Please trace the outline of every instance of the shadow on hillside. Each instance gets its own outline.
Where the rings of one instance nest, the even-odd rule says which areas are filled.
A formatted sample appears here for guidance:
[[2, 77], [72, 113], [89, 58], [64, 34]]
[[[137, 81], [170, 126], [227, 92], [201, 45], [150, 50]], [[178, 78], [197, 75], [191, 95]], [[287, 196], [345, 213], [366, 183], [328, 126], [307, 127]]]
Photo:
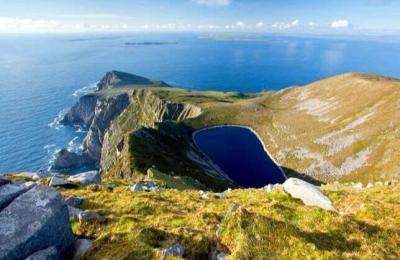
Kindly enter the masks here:
[[311, 176], [307, 175], [303, 173], [298, 172], [290, 168], [283, 166], [281, 166], [281, 167], [285, 173], [287, 178], [294, 177], [294, 178], [298, 178], [313, 184], [319, 186], [326, 183], [320, 181], [316, 179]]

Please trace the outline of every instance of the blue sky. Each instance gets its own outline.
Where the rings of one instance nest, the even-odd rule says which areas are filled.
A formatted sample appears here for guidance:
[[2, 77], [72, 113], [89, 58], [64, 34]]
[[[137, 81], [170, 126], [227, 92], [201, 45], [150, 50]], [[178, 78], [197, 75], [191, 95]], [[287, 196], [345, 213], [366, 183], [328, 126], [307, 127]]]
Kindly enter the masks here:
[[400, 34], [400, 0], [111, 0], [0, 0], [0, 33], [22, 32], [88, 32], [153, 31], [228, 31], [302, 33], [331, 34]]

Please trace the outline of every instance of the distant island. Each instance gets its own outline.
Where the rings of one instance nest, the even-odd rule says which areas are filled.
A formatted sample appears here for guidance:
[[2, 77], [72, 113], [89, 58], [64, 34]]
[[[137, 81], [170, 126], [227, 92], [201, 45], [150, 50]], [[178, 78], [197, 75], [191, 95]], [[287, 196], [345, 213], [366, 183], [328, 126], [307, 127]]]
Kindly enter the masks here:
[[155, 41], [153, 42], [147, 41], [145, 42], [126, 42], [125, 45], [174, 45], [179, 43], [177, 42], [161, 42]]

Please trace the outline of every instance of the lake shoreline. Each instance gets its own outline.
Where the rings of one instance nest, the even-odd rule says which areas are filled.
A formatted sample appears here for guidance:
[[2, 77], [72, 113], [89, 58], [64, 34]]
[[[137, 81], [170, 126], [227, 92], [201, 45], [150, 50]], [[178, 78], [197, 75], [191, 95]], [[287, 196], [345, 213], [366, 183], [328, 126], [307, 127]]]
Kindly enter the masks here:
[[[192, 140], [198, 150], [210, 161], [211, 161], [213, 165], [217, 165], [218, 169], [220, 169], [220, 168], [217, 163], [214, 162], [200, 147], [200, 146], [196, 140], [196, 135], [204, 131], [217, 128], [231, 127], [236, 128], [240, 128], [248, 130], [253, 134], [254, 134], [262, 146], [263, 150], [271, 161], [277, 166], [281, 173], [284, 180], [285, 179], [286, 181], [287, 177], [285, 171], [284, 171], [279, 163], [275, 160], [271, 154], [267, 149], [263, 141], [260, 136], [255, 130], [248, 126], [235, 124], [225, 124], [221, 125], [218, 125], [205, 127], [197, 130], [192, 133]], [[230, 178], [229, 174], [221, 170], [222, 172]]]

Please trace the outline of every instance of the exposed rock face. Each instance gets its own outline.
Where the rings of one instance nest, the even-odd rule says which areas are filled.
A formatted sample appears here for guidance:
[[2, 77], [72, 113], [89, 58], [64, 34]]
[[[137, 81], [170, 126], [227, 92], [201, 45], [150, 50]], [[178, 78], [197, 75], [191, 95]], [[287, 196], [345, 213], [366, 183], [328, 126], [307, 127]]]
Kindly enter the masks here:
[[98, 96], [93, 94], [89, 94], [81, 97], [77, 103], [69, 110], [62, 120], [61, 123], [67, 125], [78, 125], [87, 128], [90, 126], [94, 116], [95, 108], [96, 105], [98, 100]]
[[102, 146], [104, 135], [113, 120], [123, 112], [129, 103], [129, 95], [126, 93], [115, 96], [108, 96], [100, 98], [97, 103], [95, 109], [95, 115], [91, 123], [88, 133], [83, 142], [83, 153], [88, 155], [89, 157], [98, 162], [100, 159]]
[[73, 243], [74, 239], [69, 220], [67, 207], [59, 193], [48, 186], [37, 185], [16, 198], [5, 208], [0, 213], [0, 259], [23, 259], [41, 250], [51, 247], [57, 248], [58, 252], [62, 253]]
[[302, 200], [305, 205], [319, 207], [326, 210], [330, 210], [335, 211], [331, 200], [327, 197], [315, 186], [302, 180], [295, 178], [289, 178], [284, 182], [283, 187], [285, 191], [295, 198]]
[[87, 135], [83, 142], [83, 149], [82, 154], [78, 154], [71, 152], [66, 149], [62, 149], [57, 156], [54, 164], [54, 168], [59, 169], [64, 169], [79, 168], [99, 163], [100, 160], [102, 144], [105, 132], [111, 123], [129, 104], [129, 97], [127, 93], [114, 96], [107, 96], [91, 94], [83, 96], [71, 109], [65, 116], [61, 123], [68, 125], [78, 125], [85, 128], [89, 128]]
[[62, 149], [58, 154], [53, 166], [56, 169], [65, 169], [80, 168], [84, 166], [94, 164], [94, 160], [85, 154], [79, 155], [73, 152], [71, 152], [66, 149]]
[[129, 138], [128, 134], [144, 127], [154, 128], [156, 124], [172, 120], [177, 121], [195, 117], [201, 114], [200, 108], [190, 104], [176, 103], [172, 103], [160, 98], [153, 94], [151, 90], [143, 89], [135, 89], [130, 94], [130, 104], [126, 109], [110, 126], [104, 137], [101, 153], [101, 158], [100, 165], [102, 169], [106, 171], [116, 163], [120, 159], [124, 173], [129, 175], [130, 167], [126, 163], [126, 157], [129, 151]]

